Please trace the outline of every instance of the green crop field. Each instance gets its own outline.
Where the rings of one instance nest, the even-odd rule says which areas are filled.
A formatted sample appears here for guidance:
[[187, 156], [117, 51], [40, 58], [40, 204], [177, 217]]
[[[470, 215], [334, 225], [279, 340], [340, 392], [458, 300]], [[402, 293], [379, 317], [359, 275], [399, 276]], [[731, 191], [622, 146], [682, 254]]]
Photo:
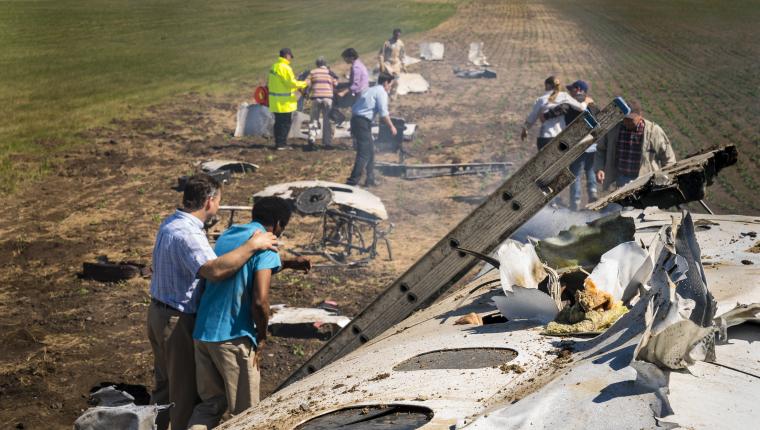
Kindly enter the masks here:
[[[238, 88], [242, 81], [255, 82], [265, 68], [273, 62], [280, 47], [289, 46], [295, 51], [295, 69], [306, 68], [318, 54], [336, 60], [343, 49], [352, 46], [361, 52], [372, 49], [397, 26], [409, 33], [430, 29], [452, 14], [456, 6], [450, 2], [418, 2], [403, 0], [344, 1], [332, 0], [255, 1], [145, 0], [0, 1], [0, 171], [0, 186], [5, 190], [13, 189], [23, 178], [34, 178], [46, 168], [45, 157], [78, 142], [77, 132], [130, 115], [169, 96], [188, 91], [218, 92]], [[39, 161], [33, 169], [19, 169], [17, 161], [30, 155]]]

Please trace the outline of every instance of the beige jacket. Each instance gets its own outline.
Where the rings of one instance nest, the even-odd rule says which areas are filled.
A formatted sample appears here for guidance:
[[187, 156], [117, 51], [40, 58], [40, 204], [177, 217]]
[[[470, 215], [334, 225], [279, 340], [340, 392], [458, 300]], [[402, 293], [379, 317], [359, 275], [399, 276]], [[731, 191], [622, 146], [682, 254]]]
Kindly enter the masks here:
[[[644, 119], [645, 125], [642, 147], [642, 160], [639, 172], [639, 176], [661, 169], [676, 162], [676, 158], [669, 140], [662, 128], [654, 122]], [[607, 190], [614, 187], [617, 178], [616, 159], [617, 141], [619, 134], [619, 130], [622, 125], [622, 121], [612, 129], [598, 142], [594, 162], [595, 170], [603, 170], [605, 174], [603, 189]]]

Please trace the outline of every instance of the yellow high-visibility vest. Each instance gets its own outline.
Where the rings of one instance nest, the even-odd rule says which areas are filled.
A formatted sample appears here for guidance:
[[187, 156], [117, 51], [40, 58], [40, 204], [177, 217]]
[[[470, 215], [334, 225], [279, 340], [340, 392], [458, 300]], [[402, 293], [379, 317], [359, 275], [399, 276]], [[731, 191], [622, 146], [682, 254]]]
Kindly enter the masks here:
[[295, 111], [297, 108], [297, 98], [296, 91], [307, 87], [306, 81], [297, 81], [289, 62], [286, 58], [280, 57], [277, 62], [273, 64], [268, 75], [269, 108], [272, 113], [286, 113]]

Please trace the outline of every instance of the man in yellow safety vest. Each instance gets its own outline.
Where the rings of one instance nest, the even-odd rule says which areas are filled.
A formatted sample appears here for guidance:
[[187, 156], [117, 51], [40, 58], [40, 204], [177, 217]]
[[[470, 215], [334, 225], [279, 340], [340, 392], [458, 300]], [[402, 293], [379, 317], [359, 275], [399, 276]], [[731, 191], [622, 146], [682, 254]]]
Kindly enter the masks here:
[[292, 120], [292, 114], [297, 108], [297, 96], [296, 91], [307, 87], [307, 82], [296, 80], [294, 73], [290, 65], [293, 56], [292, 51], [288, 48], [280, 49], [278, 61], [271, 68], [268, 75], [269, 107], [275, 118], [274, 129], [275, 145], [278, 150], [285, 149]]

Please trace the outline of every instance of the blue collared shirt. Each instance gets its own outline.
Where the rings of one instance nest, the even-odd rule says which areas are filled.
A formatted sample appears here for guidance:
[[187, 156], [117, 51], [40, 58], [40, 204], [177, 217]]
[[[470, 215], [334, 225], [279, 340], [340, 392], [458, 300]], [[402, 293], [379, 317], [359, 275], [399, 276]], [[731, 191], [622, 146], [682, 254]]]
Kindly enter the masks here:
[[191, 314], [196, 312], [198, 300], [199, 269], [208, 261], [217, 258], [209, 243], [203, 228], [203, 222], [191, 214], [178, 210], [162, 222], [157, 235], [153, 253], [152, 262], [153, 272], [151, 282], [150, 293], [152, 297], [182, 312]]
[[[254, 322], [252, 316], [253, 289], [256, 272], [269, 269], [276, 273], [280, 268], [281, 263], [278, 252], [265, 250], [256, 253], [231, 277], [219, 282], [208, 281], [200, 301], [193, 334], [194, 339], [207, 342], [221, 342], [247, 336], [257, 345]], [[253, 222], [248, 224], [234, 225], [224, 232], [217, 241], [215, 250], [219, 256], [240, 247], [257, 230], [266, 231], [260, 223]]]
[[352, 115], [363, 117], [372, 121], [376, 112], [382, 117], [389, 117], [388, 108], [388, 95], [382, 85], [376, 85], [369, 88], [360, 95], [352, 106]]

